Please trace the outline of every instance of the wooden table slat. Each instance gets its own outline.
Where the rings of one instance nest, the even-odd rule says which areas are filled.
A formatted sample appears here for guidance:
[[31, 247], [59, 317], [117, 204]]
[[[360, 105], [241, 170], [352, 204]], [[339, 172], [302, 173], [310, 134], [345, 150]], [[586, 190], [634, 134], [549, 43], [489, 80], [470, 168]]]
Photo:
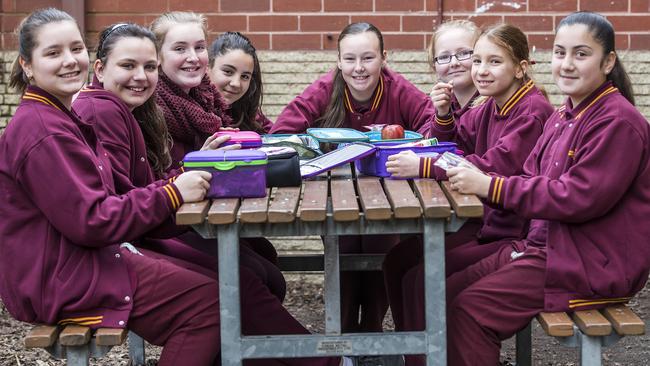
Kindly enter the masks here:
[[390, 204], [381, 185], [379, 178], [375, 177], [359, 177], [357, 180], [357, 184], [361, 206], [363, 209], [366, 219], [371, 220], [384, 220], [392, 218], [392, 212]]
[[282, 187], [280, 188], [274, 188], [274, 196], [268, 208], [268, 222], [275, 223], [283, 223], [295, 221], [298, 204], [300, 199], [301, 187]]
[[303, 195], [299, 210], [299, 216], [302, 221], [323, 221], [326, 219], [327, 209], [328, 187], [328, 180], [311, 180], [304, 182], [303, 191]]
[[473, 195], [462, 194], [455, 190], [452, 190], [449, 181], [442, 181], [440, 184], [456, 214], [458, 217], [469, 218], [482, 217], [483, 213], [483, 204], [477, 196]]
[[258, 198], [246, 198], [241, 200], [241, 204], [239, 210], [239, 218], [242, 223], [262, 223], [267, 221], [267, 217], [268, 203], [270, 195], [270, 189], [267, 189], [267, 193], [266, 197]]
[[333, 217], [335, 221], [355, 221], [359, 219], [359, 208], [352, 178], [336, 177], [331, 177], [330, 182], [332, 209]]
[[384, 178], [383, 182], [385, 189], [387, 198], [392, 207], [395, 218], [417, 218], [421, 216], [422, 210], [418, 199], [413, 192], [407, 180], [388, 179]]
[[203, 222], [210, 204], [210, 200], [204, 200], [204, 201], [189, 203], [185, 203], [177, 210], [176, 215], [176, 225], [188, 225], [199, 224]]
[[121, 345], [125, 340], [127, 336], [128, 330], [124, 328], [99, 328], [95, 333], [95, 341], [97, 345], [102, 346], [114, 346]]
[[424, 216], [430, 218], [446, 218], [451, 216], [451, 206], [446, 196], [437, 181], [430, 179], [414, 179], [415, 193], [419, 200], [420, 204], [423, 208]]
[[240, 205], [240, 201], [239, 198], [224, 198], [213, 200], [207, 215], [208, 217], [208, 222], [212, 224], [229, 224], [235, 222], [237, 217], [237, 211]]
[[27, 335], [24, 340], [25, 346], [27, 348], [42, 348], [51, 346], [55, 343], [60, 331], [60, 327], [54, 326], [43, 325], [39, 325], [31, 329]]

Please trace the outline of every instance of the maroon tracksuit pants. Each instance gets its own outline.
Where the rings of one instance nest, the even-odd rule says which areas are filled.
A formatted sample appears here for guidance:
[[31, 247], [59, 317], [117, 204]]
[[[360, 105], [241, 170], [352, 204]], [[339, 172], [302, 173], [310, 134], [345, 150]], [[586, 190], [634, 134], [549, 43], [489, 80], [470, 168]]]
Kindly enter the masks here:
[[[499, 364], [501, 342], [525, 327], [536, 314], [543, 310], [546, 261], [546, 252], [544, 248], [526, 245], [526, 241], [503, 241], [498, 243], [496, 252], [461, 271], [455, 273], [447, 278], [447, 310], [448, 366], [481, 365], [495, 366]], [[412, 283], [411, 287], [404, 287], [405, 303], [410, 303], [411, 310], [405, 313], [404, 323], [406, 330], [424, 330], [424, 301], [422, 287], [424, 274], [422, 265], [418, 265], [408, 272], [404, 278], [404, 284]], [[425, 365], [424, 356], [407, 356], [406, 366]]]
[[[220, 365], [220, 342], [218, 285], [216, 273], [196, 264], [169, 257], [146, 250], [140, 250], [144, 255], [134, 254], [123, 248], [122, 253], [128, 268], [134, 288], [133, 308], [127, 326], [152, 344], [164, 346], [158, 365], [162, 366], [181, 365]], [[308, 334], [307, 330], [287, 312], [276, 296], [272, 294], [255, 273], [249, 268], [240, 266], [240, 280], [242, 324], [242, 333], [249, 335], [274, 334]], [[291, 366], [336, 366], [340, 363], [340, 358], [303, 358], [299, 359], [267, 360], [249, 360], [244, 363], [249, 366], [278, 366], [282, 365]]]

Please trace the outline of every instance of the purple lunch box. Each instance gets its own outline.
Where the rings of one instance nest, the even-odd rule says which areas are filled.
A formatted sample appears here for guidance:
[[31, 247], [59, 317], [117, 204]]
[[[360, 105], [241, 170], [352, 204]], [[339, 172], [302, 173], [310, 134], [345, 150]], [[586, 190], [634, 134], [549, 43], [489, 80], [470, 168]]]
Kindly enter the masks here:
[[456, 144], [452, 142], [440, 142], [436, 145], [431, 146], [392, 147], [398, 145], [403, 144], [403, 142], [378, 142], [373, 144], [378, 148], [374, 153], [367, 156], [355, 162], [357, 170], [366, 175], [382, 177], [389, 177], [392, 175], [386, 171], [385, 165], [389, 156], [400, 152], [409, 150], [413, 151], [417, 154], [437, 152], [435, 153], [444, 153], [445, 151], [456, 152]]
[[256, 150], [209, 150], [207, 151], [197, 151], [188, 153], [183, 160], [183, 164], [186, 171], [193, 170], [204, 170], [213, 174], [210, 183], [210, 188], [207, 195], [208, 198], [241, 197], [266, 197], [266, 174], [267, 156], [264, 152]]

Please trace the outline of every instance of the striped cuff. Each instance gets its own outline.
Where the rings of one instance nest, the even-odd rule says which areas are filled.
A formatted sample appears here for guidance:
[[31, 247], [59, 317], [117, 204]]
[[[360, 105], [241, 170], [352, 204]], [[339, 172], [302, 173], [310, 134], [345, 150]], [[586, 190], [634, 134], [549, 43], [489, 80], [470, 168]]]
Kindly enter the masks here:
[[170, 204], [174, 211], [178, 209], [181, 205], [183, 202], [182, 197], [176, 186], [174, 184], [170, 183], [171, 184], [167, 184], [162, 187], [169, 199]]
[[450, 113], [444, 116], [440, 116], [437, 114], [436, 113], [435, 119], [436, 123], [443, 126], [447, 126], [453, 123], [454, 122], [454, 118], [452, 113]]
[[419, 173], [419, 177], [422, 178], [432, 178], [433, 176], [434, 167], [434, 163], [436, 160], [436, 158], [430, 157], [420, 157]]
[[501, 204], [503, 201], [503, 186], [505, 179], [504, 177], [494, 176], [491, 181], [488, 196], [489, 201], [496, 204]]

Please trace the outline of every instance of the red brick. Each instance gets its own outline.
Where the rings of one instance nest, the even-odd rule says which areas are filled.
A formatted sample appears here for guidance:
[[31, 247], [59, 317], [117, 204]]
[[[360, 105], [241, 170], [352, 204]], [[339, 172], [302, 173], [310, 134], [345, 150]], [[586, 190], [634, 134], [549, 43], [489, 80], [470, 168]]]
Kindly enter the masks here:
[[324, 12], [346, 12], [373, 11], [373, 0], [324, 0]]
[[537, 50], [550, 50], [553, 48], [553, 44], [555, 36], [551, 33], [546, 34], [528, 34], [528, 41], [530, 50], [534, 48]]
[[86, 32], [85, 37], [85, 42], [86, 46], [92, 55], [95, 51], [96, 53], [96, 49], [98, 42], [99, 36], [99, 32]]
[[[466, 12], [474, 12], [476, 8], [476, 0], [454, 0], [452, 1], [447, 1], [443, 3], [443, 13]], [[438, 0], [426, 0], [426, 11], [438, 11]]]
[[384, 42], [386, 51], [399, 50], [422, 50], [426, 47], [425, 42], [428, 41], [425, 34], [384, 34]]
[[16, 14], [7, 14], [1, 16], [0, 19], [1, 19], [0, 24], [1, 24], [0, 29], [1, 32], [7, 32], [9, 33], [14, 31], [18, 26], [21, 21], [24, 17], [21, 13], [20, 15]]
[[17, 50], [18, 48], [18, 42], [17, 38], [14, 33], [3, 34], [2, 48], [5, 50]]
[[486, 28], [496, 24], [499, 24], [503, 22], [503, 17], [499, 16], [491, 15], [482, 15], [476, 17], [454, 16], [451, 18], [454, 20], [463, 19], [467, 19], [473, 21], [478, 27]]
[[627, 34], [617, 34], [615, 37], [615, 44], [616, 50], [626, 50], [630, 48], [629, 35]]
[[375, 12], [384, 11], [424, 11], [424, 4], [425, 0], [375, 0]]
[[302, 0], [298, 1], [294, 0], [273, 0], [273, 12], [304, 12], [321, 11], [322, 7], [321, 0]]
[[240, 15], [208, 15], [207, 18], [208, 25], [208, 29], [215, 32], [236, 31], [247, 31], [247, 21], [246, 16]]
[[300, 31], [325, 31], [340, 32], [345, 26], [349, 24], [349, 16], [300, 16]]
[[107, 12], [110, 13], [161, 13], [168, 10], [166, 5], [162, 6], [158, 2], [152, 1], [124, 0], [86, 0], [85, 8], [86, 12], [95, 13]]
[[270, 11], [270, 0], [220, 0], [220, 11], [225, 12], [244, 12], [248, 11], [255, 12], [266, 12]]
[[323, 49], [326, 50], [337, 50], [337, 46], [338, 36], [339, 35], [328, 32], [329, 33], [322, 34], [322, 39]]
[[62, 7], [62, 0], [28, 0], [30, 1], [22, 0], [17, 0], [15, 3], [15, 12], [26, 12], [28, 13], [40, 8], [54, 7], [61, 9]]
[[219, 7], [219, 0], [174, 0], [169, 2], [169, 11], [191, 11], [200, 13], [209, 12], [216, 12]]
[[553, 16], [547, 16], [519, 15], [517, 16], [505, 16], [505, 22], [519, 27], [522, 31], [527, 32], [554, 31]]
[[400, 24], [400, 16], [382, 15], [364, 15], [362, 16], [351, 16], [351, 23], [358, 22], [367, 22], [372, 24], [378, 28], [382, 32], [397, 31], [401, 31]]
[[632, 0], [630, 6], [631, 12], [635, 13], [640, 12], [650, 12], [650, 0]]
[[321, 49], [321, 34], [271, 34], [272, 42], [272, 50], [317, 50]]
[[246, 35], [251, 41], [256, 49], [257, 50], [269, 50], [270, 48], [270, 34], [266, 33], [247, 33]]
[[15, 0], [2, 0], [1, 4], [0, 6], [1, 6], [0, 10], [5, 13], [11, 12], [15, 12]]
[[591, 0], [580, 0], [580, 10], [585, 10], [599, 12], [627, 12], [628, 8], [628, 1], [623, 1], [619, 0], [615, 1]]
[[577, 11], [577, 0], [529, 0], [529, 11], [543, 11], [562, 12], [562, 13], [566, 12]]
[[[650, 34], [633, 34], [631, 35], [630, 36], [630, 49], [637, 50], [649, 50], [650, 48]], [[616, 46], [620, 49], [621, 49], [618, 45]]]
[[298, 16], [272, 15], [263, 15], [261, 16], [249, 16], [249, 29], [252, 31], [298, 31]]
[[145, 21], [146, 17], [142, 15], [120, 14], [114, 15], [110, 15], [88, 14], [86, 17], [86, 32], [101, 32], [105, 28], [110, 25], [119, 22], [132, 22], [138, 24], [148, 25], [150, 22]]
[[499, 2], [490, 0], [477, 0], [477, 7], [476, 11], [482, 13], [507, 12], [526, 12], [527, 8], [526, 0], [521, 0], [503, 1]]
[[437, 18], [436, 16], [414, 16], [404, 15], [402, 18], [402, 31], [407, 32], [433, 32], [434, 24]]
[[616, 32], [621, 32], [625, 31], [634, 32], [648, 32], [648, 15], [635, 16], [637, 15], [630, 15], [628, 16], [607, 16], [608, 20], [612, 23]]

